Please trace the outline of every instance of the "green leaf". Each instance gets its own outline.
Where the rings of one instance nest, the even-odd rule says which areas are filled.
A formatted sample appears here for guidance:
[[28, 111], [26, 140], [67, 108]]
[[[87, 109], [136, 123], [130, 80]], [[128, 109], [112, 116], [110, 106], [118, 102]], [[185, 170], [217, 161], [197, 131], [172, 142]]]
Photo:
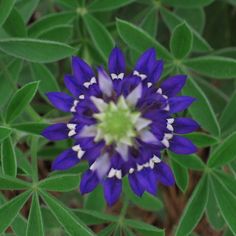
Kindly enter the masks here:
[[208, 147], [213, 145], [217, 143], [218, 143], [218, 139], [217, 139], [214, 137], [204, 133], [196, 132], [194, 132], [189, 134], [183, 135], [192, 141], [197, 147]]
[[1, 156], [2, 170], [4, 175], [16, 176], [17, 172], [17, 165], [15, 151], [13, 146], [12, 141], [10, 137], [8, 137], [2, 142], [1, 149]]
[[10, 39], [1, 39], [0, 42], [0, 50], [9, 55], [14, 57], [23, 59], [28, 61], [42, 63], [47, 63], [59, 60], [70, 56], [75, 53], [75, 49], [63, 43], [56, 42], [45, 40], [34, 39], [24, 38], [12, 38]]
[[0, 217], [1, 221], [0, 228], [0, 233], [3, 233], [7, 228], [13, 221], [16, 217], [18, 213], [23, 206], [25, 202], [26, 202], [30, 195], [30, 192], [28, 191], [21, 194], [7, 202], [0, 207]]
[[101, 11], [109, 11], [129, 4], [135, 1], [133, 0], [111, 0], [113, 1], [107, 0], [94, 0], [96, 1], [92, 1], [90, 5], [87, 7], [88, 11], [92, 11], [96, 12]]
[[91, 236], [95, 236], [95, 234], [85, 225], [67, 208], [60, 202], [50, 195], [45, 192], [41, 191], [40, 192], [42, 197], [45, 202], [46, 203], [53, 214], [59, 222], [64, 228], [68, 234], [73, 236], [76, 235]]
[[14, 0], [6, 0], [8, 1], [1, 0], [0, 3], [0, 26], [2, 26], [10, 13], [12, 9], [13, 8], [16, 1]]
[[117, 26], [118, 32], [120, 36], [127, 45], [132, 48], [139, 52], [142, 52], [147, 49], [151, 47], [155, 48], [158, 54], [158, 56], [164, 59], [171, 59], [171, 55], [169, 53], [166, 48], [165, 48], [158, 42], [152, 37], [143, 30], [140, 28], [128, 22], [123, 20], [117, 19]]
[[171, 6], [178, 7], [186, 8], [203, 7], [208, 5], [212, 3], [215, 0], [196, 0], [198, 1], [194, 0], [162, 0], [161, 1], [163, 4], [167, 4]]
[[39, 3], [39, 0], [26, 0], [22, 1], [18, 1], [16, 5], [17, 5], [17, 8], [21, 14], [23, 18], [25, 23], [28, 21], [37, 7]]
[[211, 167], [218, 167], [226, 164], [229, 162], [234, 160], [236, 156], [236, 133], [233, 133], [222, 142], [222, 144], [218, 145], [208, 160], [208, 166]]
[[[193, 79], [189, 78], [188, 79], [184, 88], [183, 89], [183, 94], [186, 95], [191, 96], [196, 98], [196, 100], [191, 106], [189, 109], [190, 113], [197, 121], [201, 126], [203, 128], [210, 132], [212, 134], [218, 137], [220, 134], [220, 128], [217, 120], [211, 105], [203, 92]], [[205, 114], [200, 116], [199, 114]]]
[[236, 234], [236, 226], [235, 222], [236, 216], [236, 197], [226, 188], [222, 182], [223, 181], [218, 180], [218, 178], [211, 178], [214, 192], [217, 202], [223, 217], [229, 227], [234, 234]]
[[19, 131], [20, 131], [31, 134], [36, 135], [41, 135], [42, 131], [50, 124], [35, 122], [36, 123], [32, 122], [33, 123], [29, 122], [31, 123], [26, 123], [12, 124], [11, 127]]
[[12, 98], [8, 105], [6, 113], [6, 122], [10, 122], [16, 118], [22, 112], [31, 101], [33, 98], [38, 88], [39, 84], [38, 80], [37, 82], [32, 82], [27, 84], [17, 91]]
[[60, 25], [56, 26], [52, 26], [54, 27], [48, 29], [44, 31], [40, 34], [38, 36], [39, 39], [51, 40], [52, 41], [64, 42], [66, 43], [71, 38], [72, 34], [73, 27], [69, 25]]
[[131, 189], [127, 178], [126, 178], [124, 182], [124, 189], [126, 196], [129, 200], [140, 208], [143, 209], [150, 211], [158, 211], [163, 208], [163, 204], [158, 197], [156, 197], [150, 194], [145, 192], [141, 197], [136, 196]]
[[181, 59], [187, 56], [190, 52], [192, 48], [193, 38], [192, 33], [189, 28], [185, 23], [178, 25], [174, 30], [171, 38], [170, 45], [171, 51], [175, 58], [177, 59]]
[[91, 15], [89, 14], [85, 14], [83, 17], [84, 22], [89, 33], [95, 46], [105, 61], [108, 57], [115, 44], [112, 37], [109, 32], [104, 26], [102, 26], [104, 25]]
[[236, 113], [235, 109], [236, 105], [236, 91], [231, 97], [229, 101], [225, 107], [225, 108], [220, 118], [220, 125], [223, 132], [226, 133], [228, 131], [230, 131], [236, 128], [235, 119]]
[[[208, 52], [210, 49], [211, 51], [211, 46], [207, 43], [205, 39], [201, 37], [201, 36], [197, 31], [192, 28], [187, 24], [191, 30], [193, 35], [193, 51], [206, 52]], [[178, 25], [184, 22], [182, 21], [185, 21], [174, 13], [169, 11], [164, 8], [161, 8], [161, 11], [160, 11], [164, 21], [166, 23], [168, 27], [171, 31]]]
[[189, 180], [189, 176], [187, 168], [182, 165], [181, 165], [176, 161], [173, 159], [170, 160], [172, 168], [175, 178], [177, 186], [181, 189], [182, 192], [186, 192], [187, 188], [188, 188]]
[[43, 180], [39, 183], [39, 187], [44, 189], [48, 191], [52, 191], [67, 192], [75, 189], [78, 188], [80, 181], [80, 175], [72, 174], [61, 174], [61, 175], [50, 177]]
[[16, 8], [13, 8], [9, 16], [5, 22], [3, 26], [3, 27], [8, 34], [13, 37], [26, 37], [27, 35], [27, 31], [23, 20], [20, 14]]
[[199, 183], [198, 184], [189, 200], [180, 219], [176, 232], [175, 236], [183, 236], [187, 235], [192, 232], [192, 231], [196, 226], [200, 220], [203, 215], [206, 205], [208, 198], [209, 189], [208, 185], [207, 176], [203, 176]]
[[27, 222], [25, 218], [19, 214], [18, 214], [14, 220], [11, 224], [11, 226], [16, 235], [26, 235]]
[[70, 11], [66, 12], [59, 12], [46, 15], [41, 18], [33, 23], [30, 27], [28, 32], [30, 37], [32, 37], [36, 38], [40, 35], [44, 33], [46, 29], [47, 30], [54, 28], [52, 27], [56, 27], [59, 25], [70, 25], [70, 24], [74, 19], [76, 17], [76, 13], [73, 11], [74, 12]]
[[45, 93], [52, 91], [58, 91], [60, 90], [57, 82], [55, 78], [51, 72], [46, 66], [41, 64], [31, 63], [31, 65], [30, 66], [33, 78], [36, 81], [40, 80], [39, 90], [40, 94], [46, 99]]
[[231, 79], [236, 77], [236, 60], [229, 58], [222, 57], [216, 56], [206, 56], [202, 57], [198, 57], [193, 59], [190, 59], [184, 63], [189, 68], [203, 75], [208, 76], [215, 79]]
[[113, 224], [111, 224], [105, 228], [99, 232], [100, 233], [96, 236], [109, 236], [114, 235], [112, 234], [115, 229], [116, 229], [117, 225]]
[[10, 133], [11, 135], [12, 130], [11, 129], [6, 127], [0, 126], [0, 142], [1, 142], [8, 137], [9, 137]]
[[177, 8], [175, 11], [176, 14], [180, 17], [187, 22], [188, 22], [189, 26], [190, 26], [196, 30], [197, 32], [201, 34], [203, 31], [205, 24], [205, 13], [203, 8], [193, 8], [189, 9], [183, 8]]
[[40, 206], [39, 199], [37, 192], [36, 191], [33, 195], [28, 221], [27, 227], [26, 236], [30, 236], [34, 235], [39, 236], [44, 236], [44, 228]]
[[150, 10], [149, 11], [145, 16], [142, 21], [141, 24], [142, 29], [144, 29], [151, 37], [155, 38], [157, 32], [158, 24], [158, 13], [156, 9], [155, 8]]
[[195, 170], [203, 171], [205, 169], [205, 165], [201, 159], [196, 154], [186, 155], [180, 155], [170, 152], [168, 152], [170, 156], [173, 160], [177, 162], [182, 166], [186, 168], [192, 169]]
[[207, 217], [209, 222], [214, 229], [218, 230], [222, 229], [225, 223], [225, 222], [220, 213], [219, 208], [217, 204], [216, 199], [214, 195], [213, 189], [211, 185], [210, 186], [209, 197], [208, 199], [206, 211]]
[[22, 181], [24, 180], [19, 179], [9, 176], [0, 176], [0, 189], [3, 190], [14, 190], [12, 189], [17, 190], [27, 189], [31, 186], [28, 182]]
[[129, 219], [125, 219], [127, 220], [124, 220], [124, 224], [129, 227], [139, 231], [140, 232], [146, 235], [153, 236], [164, 236], [165, 234], [164, 230], [153, 226], [154, 225], [147, 224], [141, 221]]

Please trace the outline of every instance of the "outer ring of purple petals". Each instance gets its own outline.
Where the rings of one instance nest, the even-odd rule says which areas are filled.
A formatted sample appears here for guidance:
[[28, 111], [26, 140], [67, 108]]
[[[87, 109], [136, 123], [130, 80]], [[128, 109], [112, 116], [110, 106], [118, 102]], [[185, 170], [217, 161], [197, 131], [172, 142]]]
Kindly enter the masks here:
[[[80, 186], [81, 193], [87, 193], [92, 191], [99, 183], [103, 184], [105, 199], [110, 206], [117, 201], [122, 191], [122, 178], [127, 175], [132, 189], [136, 195], [140, 196], [146, 191], [154, 195], [157, 193], [157, 181], [169, 187], [175, 183], [171, 168], [161, 160], [160, 152], [166, 148], [178, 154], [190, 154], [196, 152], [196, 148], [191, 141], [179, 135], [192, 132], [198, 128], [198, 124], [193, 120], [189, 118], [179, 118], [173, 117], [174, 113], [183, 111], [189, 107], [195, 99], [191, 97], [183, 96], [177, 96], [183, 87], [186, 81], [186, 75], [179, 75], [173, 76], [162, 82], [160, 86], [155, 87], [160, 78], [163, 70], [163, 61], [156, 59], [155, 49], [150, 49], [143, 53], [137, 62], [134, 69], [131, 74], [127, 74], [125, 68], [125, 59], [123, 54], [119, 48], [114, 48], [110, 55], [108, 64], [109, 70], [109, 75], [101, 68], [98, 69], [98, 77], [87, 63], [77, 57], [72, 57], [72, 63], [73, 75], [65, 75], [65, 85], [73, 96], [60, 92], [52, 92], [47, 94], [49, 100], [56, 108], [64, 112], [72, 112], [72, 118], [68, 124], [55, 124], [50, 126], [44, 130], [43, 135], [50, 140], [59, 140], [71, 138], [75, 141], [75, 145], [70, 149], [66, 150], [57, 157], [52, 166], [53, 170], [64, 170], [72, 167], [78, 163], [82, 159], [87, 160], [89, 164], [89, 169], [83, 174]], [[151, 120], [148, 130], [144, 130], [135, 140], [135, 146], [128, 147], [127, 152], [128, 159], [123, 158], [124, 154], [111, 147], [106, 147], [105, 141], [94, 142], [94, 130], [91, 128], [85, 131], [92, 134], [85, 137], [81, 137], [81, 132], [86, 127], [92, 127], [96, 122], [93, 116], [94, 113], [100, 113], [98, 107], [91, 101], [91, 97], [95, 97], [101, 99], [106, 103], [110, 101], [116, 102], [120, 96], [124, 96], [137, 110], [141, 112], [143, 118]], [[102, 174], [97, 171], [106, 164], [107, 165]]]

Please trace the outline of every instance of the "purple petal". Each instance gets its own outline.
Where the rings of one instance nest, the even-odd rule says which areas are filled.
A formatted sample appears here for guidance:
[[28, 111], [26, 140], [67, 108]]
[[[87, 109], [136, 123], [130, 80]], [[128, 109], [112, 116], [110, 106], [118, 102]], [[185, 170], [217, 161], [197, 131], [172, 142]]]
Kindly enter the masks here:
[[113, 205], [119, 198], [122, 190], [122, 184], [121, 180], [118, 179], [114, 177], [112, 178], [107, 178], [103, 183], [104, 191], [104, 195], [107, 202], [109, 206]]
[[199, 127], [198, 123], [192, 119], [190, 118], [175, 118], [174, 121], [173, 125], [174, 129], [174, 132], [178, 134], [183, 134], [190, 133], [198, 129]]
[[74, 99], [70, 96], [65, 93], [59, 92], [50, 92], [46, 94], [49, 100], [52, 104], [55, 107], [60, 110], [64, 112], [70, 112], [70, 110], [73, 105]]
[[169, 149], [173, 152], [177, 154], [191, 154], [197, 152], [197, 149], [195, 145], [188, 139], [184, 137], [178, 136], [175, 135], [171, 141], [170, 140], [170, 145]]
[[98, 184], [99, 182], [99, 180], [96, 173], [90, 170], [88, 170], [83, 174], [80, 184], [80, 190], [81, 194], [89, 193], [90, 192], [94, 190]]
[[192, 97], [186, 96], [180, 96], [178, 97], [171, 97], [169, 100], [170, 108], [170, 112], [173, 113], [180, 112], [188, 108], [196, 99]]
[[157, 60], [159, 61], [156, 61], [152, 71], [149, 77], [150, 77], [149, 80], [150, 82], [155, 83], [159, 80], [163, 71], [164, 65], [163, 61], [161, 60]]
[[176, 75], [174, 76], [169, 78], [162, 83], [160, 87], [161, 87], [163, 94], [169, 97], [172, 97], [177, 95], [181, 90], [185, 84], [187, 77], [186, 75]]
[[68, 149], [57, 156], [57, 158], [53, 161], [52, 166], [52, 170], [66, 170], [74, 166], [78, 163], [79, 163], [80, 159], [77, 157], [77, 153], [71, 149]]
[[54, 124], [46, 128], [42, 133], [43, 136], [48, 139], [52, 141], [67, 139], [68, 137], [68, 133], [69, 131], [66, 124], [62, 123], [57, 123], [59, 124]]
[[110, 73], [113, 73], [118, 75], [125, 72], [125, 58], [121, 50], [117, 47], [115, 47], [112, 51], [109, 57], [109, 60], [108, 65]]
[[137, 174], [139, 173], [135, 172], [137, 173], [129, 174], [129, 176], [128, 177], [131, 188], [136, 195], [140, 197], [141, 196], [142, 196], [145, 190], [143, 186], [140, 181], [139, 176]]
[[147, 50], [141, 55], [136, 64], [135, 69], [136, 70], [139, 72], [146, 74], [149, 74], [151, 69], [152, 67], [153, 69], [153, 64], [155, 63], [156, 53], [154, 48], [151, 48]]
[[90, 66], [84, 61], [78, 57], [73, 57], [72, 60], [72, 65], [73, 73], [79, 84], [82, 85], [85, 81], [89, 81], [94, 75], [94, 73]]
[[83, 95], [83, 91], [82, 88], [79, 84], [75, 78], [75, 77], [68, 75], [67, 74], [64, 78], [64, 82], [67, 88], [70, 92], [70, 93], [76, 97], [79, 97], [82, 93]]
[[155, 167], [155, 173], [157, 177], [158, 181], [160, 181], [163, 185], [167, 186], [171, 186], [175, 184], [175, 179], [171, 169], [166, 163], [162, 162], [158, 163]]
[[154, 174], [152, 169], [148, 168], [146, 168], [140, 171], [138, 177], [139, 175], [139, 180], [142, 184], [144, 189], [148, 192], [152, 194], [152, 195], [156, 195], [157, 191], [157, 183], [155, 174]]

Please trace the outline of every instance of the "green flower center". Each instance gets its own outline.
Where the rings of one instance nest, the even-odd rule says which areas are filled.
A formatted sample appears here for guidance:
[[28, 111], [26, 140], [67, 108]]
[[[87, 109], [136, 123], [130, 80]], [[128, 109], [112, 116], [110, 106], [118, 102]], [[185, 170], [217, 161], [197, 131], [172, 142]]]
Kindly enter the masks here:
[[102, 113], [98, 113], [93, 116], [98, 120], [97, 128], [99, 135], [98, 139], [105, 139], [107, 144], [111, 144], [115, 142], [122, 142], [132, 146], [132, 139], [136, 136], [135, 123], [140, 116], [140, 113], [132, 110], [127, 104], [124, 98], [122, 96], [115, 105], [115, 102], [110, 102]]

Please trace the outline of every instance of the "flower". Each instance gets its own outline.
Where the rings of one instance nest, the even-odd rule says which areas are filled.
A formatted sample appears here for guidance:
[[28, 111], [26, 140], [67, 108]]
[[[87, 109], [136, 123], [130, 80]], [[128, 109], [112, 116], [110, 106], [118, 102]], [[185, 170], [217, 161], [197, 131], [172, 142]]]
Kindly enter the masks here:
[[59, 110], [72, 113], [72, 117], [69, 123], [53, 124], [43, 131], [43, 136], [50, 140], [74, 139], [73, 147], [61, 153], [52, 164], [52, 170], [65, 170], [77, 164], [82, 160], [87, 160], [90, 168], [83, 174], [80, 185], [81, 194], [92, 192], [99, 183], [103, 184], [105, 198], [108, 204], [112, 205], [118, 200], [122, 190], [122, 178], [127, 175], [132, 189], [136, 195], [141, 196], [146, 191], [155, 195], [157, 191], [157, 181], [167, 186], [173, 185], [175, 181], [170, 167], [161, 160], [160, 152], [166, 148], [178, 154], [190, 154], [196, 152], [196, 148], [191, 141], [179, 135], [192, 132], [198, 128], [198, 124], [190, 118], [184, 118], [174, 117], [174, 113], [183, 111], [190, 106], [195, 99], [187, 96], [177, 96], [186, 82], [186, 75], [175, 75], [162, 82], [158, 88], [157, 83], [161, 76], [163, 69], [163, 60], [156, 60], [155, 49], [150, 49], [144, 52], [138, 60], [132, 73], [126, 74], [124, 56], [119, 48], [114, 48], [110, 54], [108, 66], [109, 74], [102, 67], [98, 68], [97, 76], [87, 63], [77, 57], [72, 58], [73, 75], [65, 75], [65, 84], [72, 96], [62, 92], [51, 92], [47, 94], [49, 100]]

